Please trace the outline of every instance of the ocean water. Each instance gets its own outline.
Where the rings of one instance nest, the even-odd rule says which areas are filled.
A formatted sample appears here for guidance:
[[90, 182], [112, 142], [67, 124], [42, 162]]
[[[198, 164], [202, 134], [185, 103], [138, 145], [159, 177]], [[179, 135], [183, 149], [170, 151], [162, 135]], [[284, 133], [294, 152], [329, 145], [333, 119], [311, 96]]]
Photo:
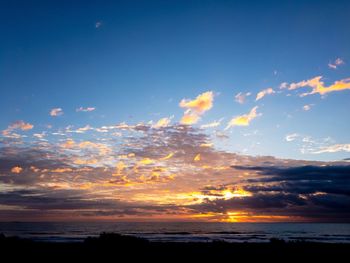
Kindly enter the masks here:
[[10, 223], [0, 223], [0, 232], [8, 236], [18, 236], [40, 241], [63, 242], [63, 241], [78, 242], [89, 236], [97, 236], [102, 232], [112, 232], [146, 238], [151, 241], [172, 242], [209, 242], [215, 240], [221, 240], [229, 242], [269, 242], [270, 238], [279, 238], [287, 241], [298, 240], [322, 242], [345, 243], [350, 243], [350, 224], [296, 223], [194, 223], [190, 222], [172, 223], [148, 223], [124, 222], [110, 223], [102, 222], [94, 223], [90, 222], [58, 223], [41, 223], [37, 222], [33, 223], [12, 222]]

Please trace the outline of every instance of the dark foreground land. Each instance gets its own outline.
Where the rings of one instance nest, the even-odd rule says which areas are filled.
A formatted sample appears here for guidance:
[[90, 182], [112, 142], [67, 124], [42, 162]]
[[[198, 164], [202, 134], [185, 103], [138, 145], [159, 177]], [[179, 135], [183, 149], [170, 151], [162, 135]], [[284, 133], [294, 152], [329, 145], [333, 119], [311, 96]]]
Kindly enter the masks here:
[[[31, 260], [50, 262], [61, 260], [70, 261], [75, 259], [81, 262], [87, 261], [102, 262], [129, 262], [129, 260], [137, 259], [141, 261], [149, 260], [167, 262], [167, 261], [192, 259], [196, 262], [209, 260], [214, 261], [224, 259], [232, 262], [236, 262], [240, 259], [245, 260], [249, 259], [264, 260], [279, 262], [284, 262], [292, 260], [301, 260], [305, 259], [312, 260], [333, 260], [347, 261], [350, 255], [350, 244], [311, 243], [309, 242], [286, 242], [279, 240], [272, 240], [268, 243], [231, 243], [221, 242], [195, 243], [175, 243], [149, 242], [144, 239], [116, 234], [109, 234], [105, 233], [95, 238], [87, 238], [84, 242], [74, 243], [36, 242], [35, 241], [13, 237], [6, 237], [0, 234], [0, 261], [2, 262], [13, 262], [17, 259], [25, 259], [25, 263]], [[3, 261], [1, 259], [8, 259]]]

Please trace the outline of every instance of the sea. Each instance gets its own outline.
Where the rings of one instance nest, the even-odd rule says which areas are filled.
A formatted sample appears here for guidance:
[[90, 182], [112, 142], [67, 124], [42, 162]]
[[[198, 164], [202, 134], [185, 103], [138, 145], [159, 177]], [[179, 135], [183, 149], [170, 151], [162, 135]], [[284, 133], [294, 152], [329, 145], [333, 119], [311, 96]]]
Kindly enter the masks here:
[[7, 236], [17, 236], [38, 241], [61, 242], [82, 242], [87, 236], [98, 236], [101, 232], [116, 233], [145, 238], [151, 241], [168, 242], [208, 242], [215, 241], [238, 242], [269, 242], [271, 238], [275, 238], [282, 239], [286, 241], [302, 241], [319, 242], [342, 243], [350, 243], [350, 224], [308, 223], [218, 223], [186, 222], [96, 222], [34, 222], [0, 222], [0, 232]]

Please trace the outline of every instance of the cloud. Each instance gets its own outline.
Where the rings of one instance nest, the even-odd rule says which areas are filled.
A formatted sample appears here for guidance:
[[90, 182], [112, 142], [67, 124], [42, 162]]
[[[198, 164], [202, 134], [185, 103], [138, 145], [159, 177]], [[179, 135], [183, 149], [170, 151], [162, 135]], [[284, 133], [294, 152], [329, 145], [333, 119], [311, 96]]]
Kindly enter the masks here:
[[307, 104], [303, 106], [303, 110], [305, 111], [309, 111], [313, 105], [314, 104]]
[[14, 173], [18, 174], [22, 172], [23, 168], [19, 167], [20, 166], [16, 166], [12, 168], [11, 167], [11, 172]]
[[199, 114], [195, 113], [196, 112], [186, 111], [180, 121], [180, 123], [186, 125], [190, 125], [194, 124], [198, 122], [200, 118]]
[[199, 95], [194, 99], [193, 100], [183, 99], [180, 101], [179, 106], [186, 109], [185, 113], [180, 122], [183, 124], [193, 124], [197, 123], [200, 118], [200, 116], [213, 107], [213, 103], [214, 95], [212, 91], [208, 91]]
[[324, 95], [328, 93], [336, 91], [340, 91], [350, 89], [350, 78], [345, 79], [337, 81], [335, 81], [332, 85], [328, 86], [325, 86], [324, 82], [322, 80], [322, 76], [318, 76], [308, 80], [304, 80], [300, 82], [288, 84], [282, 86], [288, 88], [288, 90], [295, 90], [300, 88], [309, 87], [312, 89], [310, 92], [307, 92], [300, 94], [301, 97], [309, 95], [316, 94]]
[[226, 130], [232, 127], [237, 126], [249, 126], [250, 122], [257, 117], [261, 115], [257, 113], [258, 106], [255, 106], [255, 107], [251, 109], [251, 111], [247, 114], [242, 115], [232, 118], [227, 125], [228, 126], [224, 129]]
[[265, 96], [269, 94], [274, 94], [275, 92], [272, 88], [268, 88], [266, 89], [261, 91], [257, 94], [255, 102], [256, 101], [257, 101], [261, 99]]
[[183, 108], [190, 109], [194, 111], [199, 113], [203, 113], [211, 109], [213, 105], [213, 100], [214, 96], [212, 91], [208, 91], [206, 92], [201, 94], [196, 97], [196, 99], [192, 100], [182, 99], [179, 105], [179, 106]]
[[157, 121], [157, 123], [153, 125], [153, 128], [163, 128], [169, 126], [170, 123], [173, 117], [172, 115], [172, 117], [168, 117], [162, 118], [161, 119]]
[[289, 142], [293, 141], [300, 136], [299, 134], [295, 133], [291, 134], [289, 134], [285, 136], [285, 140]]
[[214, 128], [220, 126], [221, 124], [222, 119], [219, 119], [221, 120], [211, 122], [211, 123], [204, 124], [200, 126], [201, 129]]
[[333, 145], [332, 145], [321, 147], [317, 150], [312, 151], [311, 153], [317, 154], [324, 153], [333, 153], [342, 151], [349, 152], [350, 152], [350, 144], [335, 144]]
[[102, 21], [97, 21], [95, 24], [95, 28], [98, 29], [99, 28], [103, 25]]
[[89, 107], [83, 108], [85, 107], [80, 107], [76, 109], [76, 112], [90, 112], [95, 110], [97, 108], [93, 107]]
[[[22, 145], [12, 144], [0, 144], [0, 212], [2, 220], [19, 218], [37, 220], [70, 220], [75, 218], [88, 219], [129, 219], [199, 219], [223, 221], [240, 220], [303, 220], [315, 221], [328, 219], [332, 221], [345, 221], [349, 219], [349, 213], [345, 205], [349, 200], [349, 170], [343, 161], [335, 163], [280, 159], [267, 156], [250, 156], [224, 151], [211, 145], [211, 135], [198, 128], [183, 125], [171, 124], [161, 129], [153, 129], [151, 124], [133, 124], [123, 123], [91, 129], [88, 134], [74, 133], [62, 138], [52, 141], [43, 142], [35, 140]], [[23, 168], [20, 174], [10, 173], [13, 167]], [[120, 137], [109, 137], [116, 132], [121, 132]], [[3, 208], [10, 205], [13, 209]], [[102, 134], [99, 129], [105, 130]]]
[[196, 161], [200, 161], [201, 160], [201, 156], [202, 155], [199, 154], [195, 155], [195, 156], [193, 160]]
[[290, 85], [286, 82], [282, 82], [279, 87], [280, 89], [284, 89], [288, 88], [288, 85]]
[[50, 116], [53, 116], [54, 117], [63, 115], [63, 111], [62, 108], [54, 108], [50, 110]]
[[329, 68], [333, 69], [337, 69], [338, 66], [345, 64], [345, 63], [341, 58], [337, 58], [334, 62], [330, 62], [328, 65]]
[[11, 137], [13, 131], [18, 130], [27, 131], [33, 129], [34, 125], [29, 123], [24, 122], [23, 120], [19, 120], [19, 121], [14, 122], [7, 127], [8, 128], [2, 131], [2, 135], [6, 137]]
[[235, 101], [241, 104], [244, 104], [246, 100], [246, 97], [250, 96], [252, 94], [249, 92], [245, 93], [239, 92], [239, 93], [235, 95]]
[[[255, 174], [254, 179], [249, 179], [241, 184], [241, 188], [251, 194], [239, 198], [235, 197], [229, 198], [218, 198], [208, 199], [197, 205], [191, 206], [202, 213], [215, 211], [217, 213], [228, 214], [232, 211], [247, 213], [251, 213], [253, 219], [255, 214], [262, 214], [274, 216], [283, 216], [285, 221], [287, 217], [303, 221], [307, 220], [314, 221], [324, 221], [347, 222], [350, 218], [350, 210], [348, 203], [350, 200], [350, 182], [349, 177], [350, 166], [342, 165], [335, 165], [319, 166], [315, 165], [297, 166], [278, 166], [271, 164], [268, 166], [234, 166], [231, 168], [245, 172], [250, 171]], [[223, 193], [235, 185], [226, 184], [222, 185], [218, 188], [213, 187], [204, 189], [206, 194], [214, 189]]]

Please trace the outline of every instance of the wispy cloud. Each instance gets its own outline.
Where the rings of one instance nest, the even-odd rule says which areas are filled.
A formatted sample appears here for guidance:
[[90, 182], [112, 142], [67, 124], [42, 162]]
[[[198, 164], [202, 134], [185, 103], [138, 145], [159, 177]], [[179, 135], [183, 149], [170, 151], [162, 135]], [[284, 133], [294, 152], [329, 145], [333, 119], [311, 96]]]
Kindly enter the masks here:
[[300, 82], [288, 84], [284, 83], [282, 83], [280, 87], [282, 88], [286, 88], [289, 90], [295, 90], [300, 88], [309, 87], [312, 89], [310, 92], [307, 92], [300, 94], [301, 97], [309, 95], [316, 94], [324, 95], [328, 93], [336, 91], [340, 91], [350, 89], [350, 78], [345, 79], [337, 81], [335, 81], [332, 85], [328, 86], [325, 86], [324, 82], [322, 80], [322, 76], [318, 76], [308, 80], [304, 80]]
[[337, 69], [338, 67], [339, 66], [345, 64], [344, 60], [340, 58], [337, 58], [334, 62], [330, 62], [328, 65], [329, 68], [333, 69]]
[[246, 100], [247, 97], [251, 95], [251, 93], [249, 92], [245, 93], [239, 92], [239, 93], [235, 95], [235, 101], [241, 104], [244, 104]]
[[95, 110], [97, 108], [93, 107], [89, 107], [83, 108], [85, 107], [80, 107], [76, 109], [76, 112], [90, 112]]
[[261, 99], [265, 96], [267, 95], [274, 94], [275, 92], [272, 88], [268, 88], [266, 89], [261, 91], [257, 94], [255, 102], [256, 101], [257, 101]]
[[332, 145], [321, 147], [317, 150], [313, 151], [312, 153], [316, 154], [325, 153], [333, 153], [342, 151], [349, 152], [350, 152], [350, 144], [335, 144], [333, 145]]
[[289, 142], [293, 141], [297, 138], [301, 136], [300, 135], [296, 133], [291, 133], [293, 134], [288, 134], [285, 136], [285, 140]]
[[251, 110], [248, 114], [246, 114], [238, 116], [235, 117], [230, 120], [225, 129], [226, 130], [232, 127], [237, 126], [249, 126], [250, 122], [257, 117], [261, 115], [262, 114], [257, 113], [258, 106], [253, 107]]
[[212, 128], [214, 128], [220, 126], [223, 119], [219, 119], [221, 120], [214, 121], [210, 123], [204, 124], [200, 126], [201, 129]]
[[63, 115], [64, 112], [63, 112], [62, 108], [54, 108], [50, 110], [50, 116], [56, 117], [59, 116]]
[[313, 105], [314, 104], [307, 104], [302, 107], [304, 111], [309, 111]]
[[98, 29], [99, 28], [103, 25], [102, 21], [97, 21], [95, 24], [95, 28]]

